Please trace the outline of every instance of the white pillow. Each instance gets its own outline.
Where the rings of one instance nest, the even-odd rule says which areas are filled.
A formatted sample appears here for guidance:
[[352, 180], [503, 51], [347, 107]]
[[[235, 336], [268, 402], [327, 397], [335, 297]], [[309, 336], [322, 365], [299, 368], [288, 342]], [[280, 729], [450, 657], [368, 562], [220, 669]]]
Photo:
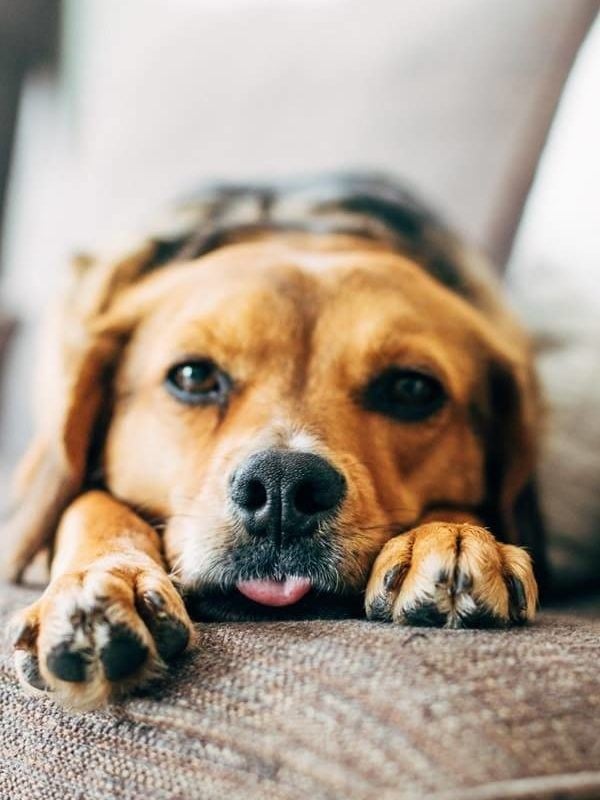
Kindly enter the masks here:
[[509, 267], [508, 283], [516, 308], [535, 336], [538, 350], [538, 360], [547, 406], [540, 478], [542, 504], [550, 532], [550, 562], [563, 582], [572, 586], [588, 580], [600, 583], [600, 105], [598, 101], [600, 66], [600, 20], [596, 21], [569, 80], [524, 215]]

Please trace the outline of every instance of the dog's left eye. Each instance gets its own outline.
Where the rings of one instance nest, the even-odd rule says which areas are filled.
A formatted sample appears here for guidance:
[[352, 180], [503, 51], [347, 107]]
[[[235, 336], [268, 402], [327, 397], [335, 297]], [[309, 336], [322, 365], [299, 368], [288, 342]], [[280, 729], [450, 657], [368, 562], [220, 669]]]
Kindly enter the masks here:
[[445, 404], [446, 394], [441, 383], [434, 377], [416, 370], [392, 367], [383, 372], [370, 382], [363, 394], [363, 403], [370, 410], [378, 412], [402, 421], [411, 422], [420, 421], [432, 415]]
[[201, 359], [179, 363], [168, 371], [165, 381], [165, 385], [169, 392], [182, 402], [189, 404], [218, 404], [225, 400], [231, 385], [229, 377], [224, 373], [210, 359]]

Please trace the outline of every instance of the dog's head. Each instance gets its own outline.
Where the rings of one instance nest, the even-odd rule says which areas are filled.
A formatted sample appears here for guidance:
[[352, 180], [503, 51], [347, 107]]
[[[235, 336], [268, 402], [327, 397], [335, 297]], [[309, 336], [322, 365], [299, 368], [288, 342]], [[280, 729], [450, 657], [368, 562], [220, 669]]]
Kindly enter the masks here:
[[505, 539], [518, 541], [513, 515], [516, 501], [533, 471], [535, 407], [529, 360], [522, 338], [510, 325], [493, 320], [427, 274], [419, 265], [379, 244], [351, 236], [290, 234], [226, 245], [204, 256], [154, 272], [124, 288], [107, 275], [93, 278], [88, 305], [78, 329], [63, 338], [64, 379], [52, 365], [43, 388], [45, 425], [25, 475], [20, 525], [25, 532], [20, 568], [71, 497], [96, 480], [164, 530], [165, 553], [172, 570], [205, 615], [269, 614], [274, 607], [291, 607], [295, 613], [355, 598], [364, 588], [372, 562], [386, 539], [417, 524], [426, 513], [460, 508], [479, 513]]

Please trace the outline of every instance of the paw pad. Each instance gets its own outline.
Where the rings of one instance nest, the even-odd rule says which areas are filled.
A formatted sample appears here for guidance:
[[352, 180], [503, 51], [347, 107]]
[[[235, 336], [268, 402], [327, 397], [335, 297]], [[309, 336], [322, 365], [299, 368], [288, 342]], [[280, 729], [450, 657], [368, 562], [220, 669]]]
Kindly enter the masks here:
[[181, 620], [166, 611], [166, 601], [157, 591], [147, 591], [142, 596], [139, 611], [154, 639], [160, 657], [165, 660], [170, 660], [185, 650], [189, 641], [189, 629]]
[[71, 683], [81, 683], [86, 681], [87, 677], [87, 666], [92, 653], [89, 651], [84, 655], [82, 652], [74, 650], [72, 642], [62, 642], [50, 650], [46, 659], [46, 666], [49, 672], [61, 680]]
[[108, 642], [100, 651], [100, 657], [107, 679], [111, 681], [123, 680], [136, 672], [146, 661], [148, 654], [148, 649], [136, 634], [124, 624], [110, 626], [108, 630]]

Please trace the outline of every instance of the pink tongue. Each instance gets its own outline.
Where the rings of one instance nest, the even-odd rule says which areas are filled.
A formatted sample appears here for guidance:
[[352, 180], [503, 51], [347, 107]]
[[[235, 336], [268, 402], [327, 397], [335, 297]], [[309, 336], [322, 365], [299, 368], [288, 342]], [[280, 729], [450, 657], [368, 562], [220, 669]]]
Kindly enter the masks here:
[[268, 580], [251, 580], [238, 582], [237, 587], [241, 594], [253, 601], [268, 606], [287, 606], [295, 603], [308, 593], [311, 587], [310, 579], [298, 577], [290, 577], [282, 581]]

